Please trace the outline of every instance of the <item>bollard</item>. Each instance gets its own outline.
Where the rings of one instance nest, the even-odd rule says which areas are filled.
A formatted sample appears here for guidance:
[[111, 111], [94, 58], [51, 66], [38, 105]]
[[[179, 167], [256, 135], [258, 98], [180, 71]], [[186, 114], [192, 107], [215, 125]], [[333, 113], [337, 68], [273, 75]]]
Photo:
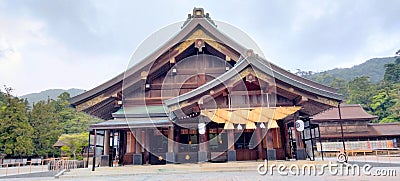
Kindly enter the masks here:
[[20, 163], [18, 161], [18, 175], [20, 172]]
[[8, 162], [6, 165], [6, 177], [8, 174]]
[[32, 162], [30, 162], [30, 174], [32, 171]]

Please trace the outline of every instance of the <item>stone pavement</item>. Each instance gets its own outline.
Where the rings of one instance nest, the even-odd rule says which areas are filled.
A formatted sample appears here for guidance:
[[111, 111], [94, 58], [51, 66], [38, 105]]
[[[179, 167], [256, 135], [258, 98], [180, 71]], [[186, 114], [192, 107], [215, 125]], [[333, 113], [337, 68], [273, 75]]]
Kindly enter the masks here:
[[[156, 165], [132, 165], [120, 167], [101, 167], [97, 168], [94, 172], [87, 168], [83, 169], [75, 169], [65, 173], [61, 178], [79, 178], [83, 177], [104, 176], [131, 176], [147, 174], [157, 175], [172, 174], [199, 173], [220, 172], [240, 172], [249, 171], [257, 173], [257, 168], [259, 164], [263, 164], [265, 161], [245, 161], [241, 162], [237, 162], [217, 163], [210, 163], [208, 162], [196, 164], [178, 164]], [[321, 165], [327, 163], [327, 161], [269, 161], [269, 164], [277, 164], [275, 165], [283, 164], [288, 165], [294, 163], [300, 166], [304, 164], [312, 164]]]
[[[65, 181], [80, 180], [112, 181], [127, 180], [210, 180], [214, 181], [219, 180], [294, 180], [305, 180], [309, 181], [318, 180], [341, 180], [345, 181], [368, 180], [400, 180], [400, 162], [395, 159], [385, 165], [385, 166], [390, 165], [390, 167], [373, 167], [371, 170], [372, 175], [371, 176], [363, 174], [346, 176], [348, 175], [340, 175], [338, 176], [330, 174], [328, 169], [323, 169], [324, 173], [316, 176], [312, 175], [294, 175], [290, 174], [283, 176], [278, 173], [276, 168], [273, 169], [273, 174], [260, 175], [257, 171], [258, 164], [264, 164], [264, 161], [256, 161], [217, 163], [182, 164], [156, 165], [146, 165], [132, 166], [134, 165], [115, 167], [104, 167], [96, 168], [96, 171], [92, 172], [89, 168], [78, 169], [72, 170], [59, 178], [59, 180], [67, 180]], [[313, 164], [317, 166], [317, 171], [321, 171], [321, 165], [330, 163], [327, 161], [269, 161], [269, 165], [275, 164], [276, 165], [282, 164], [288, 167], [293, 164], [301, 167], [306, 164]], [[395, 175], [391, 176], [378, 176], [375, 174], [378, 169], [390, 169], [394, 171]], [[55, 180], [54, 176], [46, 178], [8, 179], [11, 180]], [[368, 161], [377, 161], [372, 156]]]
[[[97, 168], [93, 173], [89, 168], [72, 170], [59, 178], [62, 180], [94, 180], [98, 181], [103, 180], [214, 180], [267, 180], [272, 178], [275, 180], [290, 180], [297, 179], [313, 181], [314, 180], [347, 180], [351, 181], [358, 180], [400, 180], [400, 167], [391, 167], [391, 169], [395, 168], [396, 176], [368, 176], [361, 173], [360, 176], [339, 176], [331, 175], [326, 168], [323, 176], [296, 176], [289, 174], [286, 176], [278, 175], [276, 167], [274, 170], [274, 174], [260, 175], [257, 171], [258, 164], [264, 164], [264, 161], [248, 161], [244, 162], [212, 163], [188, 164], [153, 165], [130, 166], [116, 167], [103, 167]], [[273, 164], [278, 165], [282, 164], [288, 167], [293, 164], [294, 164], [301, 168], [304, 164], [314, 164], [320, 172], [322, 164], [328, 164], [330, 161], [269, 161], [269, 165]], [[370, 172], [375, 173], [377, 168], [373, 168]], [[384, 169], [382, 166], [377, 169]], [[400, 164], [395, 164], [399, 166]]]

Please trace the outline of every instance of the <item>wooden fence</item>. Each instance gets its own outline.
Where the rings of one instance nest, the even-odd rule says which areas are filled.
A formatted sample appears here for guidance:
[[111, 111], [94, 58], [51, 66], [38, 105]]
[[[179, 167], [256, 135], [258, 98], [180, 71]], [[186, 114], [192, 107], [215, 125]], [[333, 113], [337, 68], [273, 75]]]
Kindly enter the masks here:
[[[0, 175], [7, 176], [11, 174], [13, 175], [18, 174], [23, 174], [41, 171], [49, 171], [54, 170], [58, 172], [59, 171], [65, 169], [72, 169], [81, 168], [85, 165], [83, 165], [83, 161], [73, 160], [69, 160], [68, 158], [64, 157], [62, 158], [57, 158], [39, 159], [41, 158], [36, 159], [32, 159], [29, 161], [26, 159], [5, 159], [3, 160], [3, 164], [0, 164]], [[10, 174], [11, 168], [13, 168], [13, 172], [11, 173]]]

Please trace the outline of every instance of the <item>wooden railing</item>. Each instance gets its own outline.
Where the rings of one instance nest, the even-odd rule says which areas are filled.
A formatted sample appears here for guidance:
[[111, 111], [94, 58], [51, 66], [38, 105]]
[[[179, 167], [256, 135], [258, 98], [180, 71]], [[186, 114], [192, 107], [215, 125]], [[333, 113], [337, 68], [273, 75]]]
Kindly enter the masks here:
[[83, 161], [73, 160], [69, 160], [68, 158], [64, 157], [63, 158], [59, 158], [37, 159], [32, 159], [31, 161], [13, 162], [14, 161], [7, 162], [10, 160], [6, 160], [6, 163], [0, 164], [0, 176], [5, 176], [19, 174], [23, 174], [35, 172], [45, 171], [49, 170], [49, 171], [53, 170], [58, 172], [59, 171], [65, 169], [74, 169], [83, 167]]
[[49, 165], [49, 170], [56, 170], [57, 172], [61, 170], [66, 169], [66, 170], [79, 168], [83, 167], [83, 161], [73, 160], [63, 159], [59, 159], [61, 160], [54, 160], [54, 162], [51, 162], [47, 165]]
[[[368, 160], [371, 161], [371, 159], [376, 159], [376, 162], [388, 162], [390, 163], [395, 160], [400, 161], [400, 150], [394, 149], [381, 149], [379, 150], [346, 150], [346, 155], [348, 156], [348, 160], [351, 161], [362, 161], [367, 162]], [[333, 158], [337, 157], [336, 156], [339, 152], [343, 152], [343, 150], [339, 151], [333, 152], [324, 152], [324, 157]], [[320, 155], [321, 157], [321, 152], [317, 152], [319, 157]]]

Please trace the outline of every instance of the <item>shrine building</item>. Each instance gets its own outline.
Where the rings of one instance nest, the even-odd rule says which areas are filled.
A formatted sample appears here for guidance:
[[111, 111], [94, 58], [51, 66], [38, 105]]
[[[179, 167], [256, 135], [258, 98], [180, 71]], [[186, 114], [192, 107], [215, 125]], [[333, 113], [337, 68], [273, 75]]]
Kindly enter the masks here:
[[[166, 164], [179, 163], [222, 162], [265, 159], [277, 160], [296, 159], [307, 159], [312, 157], [308, 150], [314, 150], [319, 134], [305, 136], [305, 132], [317, 128], [309, 121], [311, 117], [332, 108], [340, 107], [343, 98], [335, 89], [298, 76], [270, 62], [252, 47], [248, 47], [239, 41], [240, 37], [232, 37], [219, 26], [219, 22], [215, 21], [201, 8], [194, 8], [176, 34], [172, 34], [166, 41], [160, 44], [151, 44], [154, 48], [151, 53], [136, 61], [123, 73], [96, 87], [70, 99], [70, 103], [75, 109], [100, 118], [105, 121], [90, 126], [90, 162], [95, 165], [134, 164]], [[304, 125], [297, 125], [305, 129], [296, 129], [298, 119], [304, 121]], [[298, 64], [307, 60], [298, 60]]]

